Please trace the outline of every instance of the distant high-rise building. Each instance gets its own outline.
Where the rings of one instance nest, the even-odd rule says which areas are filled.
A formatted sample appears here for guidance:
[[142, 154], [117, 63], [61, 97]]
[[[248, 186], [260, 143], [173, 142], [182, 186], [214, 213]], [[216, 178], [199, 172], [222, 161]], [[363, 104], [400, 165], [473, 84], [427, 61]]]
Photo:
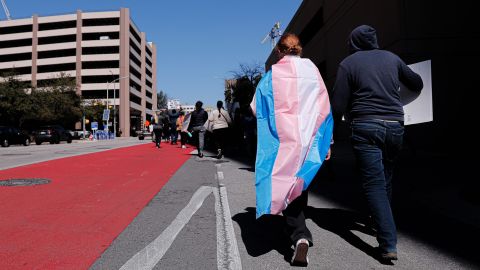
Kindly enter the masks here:
[[77, 13], [42, 17], [34, 15], [30, 18], [0, 21], [0, 74], [13, 71], [17, 74], [19, 79], [27, 82], [36, 87], [41, 87], [47, 85], [62, 72], [66, 75], [76, 78], [77, 88], [77, 93], [87, 100], [98, 100], [116, 106], [118, 131], [124, 136], [130, 136], [132, 130], [140, 130], [142, 122], [154, 115], [157, 103], [156, 88], [156, 48], [154, 44], [147, 41], [145, 33], [140, 31], [131, 19], [129, 9], [123, 8], [118, 11], [96, 12], [87, 12], [77, 11]]

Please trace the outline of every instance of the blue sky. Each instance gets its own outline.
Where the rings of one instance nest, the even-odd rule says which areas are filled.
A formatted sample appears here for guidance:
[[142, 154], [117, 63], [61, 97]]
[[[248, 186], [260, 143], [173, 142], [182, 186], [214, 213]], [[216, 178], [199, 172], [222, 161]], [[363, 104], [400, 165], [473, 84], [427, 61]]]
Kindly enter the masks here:
[[[263, 64], [270, 53], [271, 47], [269, 43], [260, 43], [276, 21], [280, 21], [282, 30], [286, 27], [300, 5], [302, 0], [244, 0], [240, 1], [224, 0], [193, 0], [183, 1], [173, 0], [169, 1], [161, 0], [6, 0], [12, 18], [26, 18], [36, 13], [41, 16], [70, 13], [79, 9], [85, 11], [94, 11], [117, 10], [122, 7], [130, 8], [131, 17], [140, 30], [146, 33], [147, 39], [157, 44], [157, 90], [163, 90], [170, 98], [178, 98], [184, 103], [192, 104], [197, 100], [202, 100], [207, 105], [215, 105], [217, 100], [223, 100], [224, 78], [232, 77], [231, 71], [237, 71], [240, 63], [249, 64], [258, 63]], [[2, 9], [0, 19], [6, 19]]]

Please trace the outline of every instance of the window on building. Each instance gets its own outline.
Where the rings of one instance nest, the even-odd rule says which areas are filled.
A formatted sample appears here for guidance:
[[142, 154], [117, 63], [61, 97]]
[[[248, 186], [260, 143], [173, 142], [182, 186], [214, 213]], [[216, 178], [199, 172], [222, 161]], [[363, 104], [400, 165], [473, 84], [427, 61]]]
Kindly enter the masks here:
[[131, 40], [130, 41], [130, 47], [134, 49], [137, 53], [139, 55], [141, 55], [141, 51], [140, 48], [138, 48], [136, 44]]
[[133, 66], [130, 66], [129, 70], [131, 75], [134, 75], [137, 79], [141, 80], [141, 73], [136, 70]]
[[0, 48], [10, 48], [14, 47], [31, 46], [32, 44], [32, 39], [30, 38], [26, 39], [12, 40], [3, 41], [0, 41]]
[[131, 101], [139, 105], [141, 105], [141, 98], [132, 93], [130, 93], [129, 98], [130, 96], [130, 101]]
[[140, 37], [132, 26], [130, 26], [130, 32], [134, 37], [137, 41], [137, 42], [141, 44], [141, 37]]
[[146, 102], [146, 108], [152, 110], [152, 104], [148, 102]]
[[146, 80], [146, 85], [151, 88], [152, 88], [152, 83], [148, 80]]
[[11, 34], [28, 32], [32, 32], [33, 31], [33, 27], [30, 23], [29, 25], [24, 25], [5, 27], [0, 27], [0, 35], [7, 34]]
[[146, 59], [146, 63], [149, 67], [153, 67], [152, 63], [147, 57]]
[[113, 61], [88, 61], [82, 62], [82, 69], [95, 69], [114, 68], [119, 68], [119, 61], [115, 61], [117, 60]]
[[0, 55], [0, 62], [10, 62], [14, 61], [31, 60], [32, 58], [32, 53], [30, 52], [26, 53], [10, 54]]
[[82, 36], [82, 40], [94, 40], [107, 39], [108, 36], [108, 39], [119, 39], [119, 32], [102, 32], [100, 33], [83, 33]]
[[88, 84], [89, 83], [107, 83], [112, 81], [116, 78], [118, 78], [118, 76], [106, 75], [97, 75], [95, 76], [82, 76], [82, 83]]
[[151, 57], [153, 57], [152, 54], [152, 53], [148, 47], [149, 46], [145, 46], [145, 50], [147, 54]]
[[45, 51], [39, 51], [38, 54], [38, 58], [40, 59], [49, 58], [66, 57], [71, 56], [75, 56], [76, 54], [76, 49], [61, 49], [63, 50]]
[[31, 67], [29, 66], [27, 67], [16, 67], [4, 69], [0, 69], [0, 76], [5, 77], [5, 76], [14, 75], [18, 75], [31, 74]]
[[149, 77], [153, 78], [153, 76], [151, 75], [153, 75], [151, 71], [150, 73], [150, 70], [146, 68], [145, 67], [145, 72]]
[[65, 63], [61, 64], [47, 65], [38, 66], [37, 71], [39, 73], [57, 72], [62, 71], [67, 71], [76, 70], [76, 63]]
[[64, 35], [62, 36], [58, 36], [44, 37], [38, 38], [38, 44], [40, 45], [49, 44], [53, 44], [71, 42], [76, 42], [76, 35]]
[[152, 98], [153, 96], [153, 94], [149, 91], [147, 89], [146, 94], [146, 95], [148, 98]]
[[141, 91], [141, 86], [134, 81], [132, 80], [130, 80], [130, 86], [138, 91]]
[[130, 60], [131, 60], [139, 67], [141, 67], [141, 63], [140, 61], [134, 54], [130, 53]]
[[[81, 95], [83, 99], [105, 99], [107, 96], [106, 89], [104, 90], [83, 90], [81, 91]], [[110, 91], [108, 96], [113, 98], [113, 95], [110, 95]]]
[[87, 19], [83, 19], [82, 22], [82, 26], [101, 26], [114, 25], [118, 25], [120, 24], [120, 20], [117, 16], [116, 18], [101, 18]]
[[52, 23], [40, 23], [39, 26], [39, 31], [50, 30], [61, 29], [72, 28], [76, 28], [76, 20], [72, 20], [73, 21], [50, 22]]
[[119, 47], [117, 46], [108, 46], [104, 47], [83, 47], [82, 50], [82, 54], [84, 55], [103, 54], [118, 54], [119, 52]]

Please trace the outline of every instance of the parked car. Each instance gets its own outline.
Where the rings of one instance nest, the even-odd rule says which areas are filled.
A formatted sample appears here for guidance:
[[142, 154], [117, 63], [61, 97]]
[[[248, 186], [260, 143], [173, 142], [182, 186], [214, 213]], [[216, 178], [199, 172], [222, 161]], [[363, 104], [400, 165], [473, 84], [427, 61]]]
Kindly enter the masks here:
[[51, 144], [57, 144], [61, 142], [59, 141], [66, 141], [67, 143], [71, 143], [72, 141], [72, 135], [60, 125], [49, 125], [47, 126], [43, 126], [36, 130], [35, 133], [35, 142], [38, 146], [39, 145], [44, 142], [48, 141]]
[[2, 147], [7, 147], [13, 144], [22, 144], [26, 146], [30, 145], [30, 138], [28, 134], [14, 127], [6, 126], [0, 126], [0, 143]]
[[143, 129], [139, 131], [136, 131], [137, 137], [138, 135], [139, 140], [143, 140], [147, 137], [151, 137], [151, 140], [154, 141], [155, 141], [155, 136], [153, 132], [151, 132], [147, 129]]
[[[72, 134], [72, 138], [75, 139], [83, 139], [83, 130], [74, 130], [70, 132]], [[85, 138], [88, 139], [89, 135], [90, 137], [91, 132], [87, 130], [85, 130]]]

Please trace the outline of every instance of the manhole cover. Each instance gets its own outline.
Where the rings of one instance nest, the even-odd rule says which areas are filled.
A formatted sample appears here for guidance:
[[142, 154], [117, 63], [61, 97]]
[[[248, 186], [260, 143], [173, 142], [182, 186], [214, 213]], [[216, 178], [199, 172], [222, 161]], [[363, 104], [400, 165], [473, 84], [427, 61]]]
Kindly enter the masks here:
[[27, 178], [23, 179], [12, 179], [0, 180], [0, 186], [29, 186], [38, 185], [47, 184], [51, 182], [51, 180], [43, 178]]

